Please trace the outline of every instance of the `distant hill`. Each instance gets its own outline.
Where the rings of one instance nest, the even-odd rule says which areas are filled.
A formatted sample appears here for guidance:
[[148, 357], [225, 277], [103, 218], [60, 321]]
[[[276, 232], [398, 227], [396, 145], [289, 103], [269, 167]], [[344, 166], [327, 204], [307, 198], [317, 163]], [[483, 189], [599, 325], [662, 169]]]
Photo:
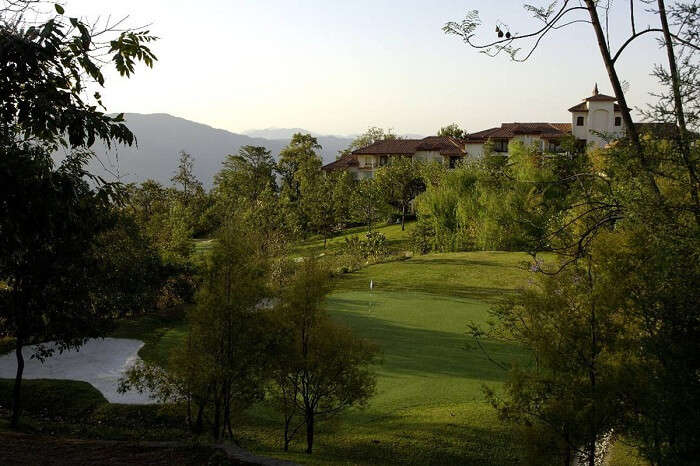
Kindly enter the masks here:
[[[242, 145], [253, 145], [264, 146], [272, 152], [273, 156], [278, 157], [280, 151], [289, 141], [289, 137], [269, 138], [238, 134], [181, 118], [166, 114], [145, 114], [127, 113], [125, 117], [126, 123], [138, 139], [138, 146], [129, 147], [121, 146], [108, 150], [102, 145], [96, 144], [93, 148], [99, 159], [92, 162], [90, 168], [93, 173], [105, 176], [112, 181], [117, 173], [123, 182], [141, 182], [150, 178], [168, 184], [177, 166], [178, 152], [183, 149], [194, 156], [194, 173], [207, 187], [211, 187], [214, 174], [219, 171], [221, 163], [228, 154], [236, 153]], [[344, 149], [352, 142], [350, 138], [330, 136], [319, 136], [318, 139], [323, 148], [321, 152], [324, 163], [333, 161], [340, 150]]]
[[290, 139], [296, 133], [306, 133], [311, 134], [316, 137], [321, 136], [320, 134], [300, 128], [281, 128], [271, 127], [264, 129], [256, 129], [245, 131], [242, 134], [252, 137], [271, 139]]

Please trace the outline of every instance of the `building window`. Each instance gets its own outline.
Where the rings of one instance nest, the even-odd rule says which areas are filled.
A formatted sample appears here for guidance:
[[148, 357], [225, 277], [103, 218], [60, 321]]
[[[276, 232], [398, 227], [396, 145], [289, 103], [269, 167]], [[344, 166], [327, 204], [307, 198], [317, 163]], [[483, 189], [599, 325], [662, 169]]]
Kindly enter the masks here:
[[615, 117], [615, 123], [614, 123], [616, 127], [617, 127], [621, 126], [622, 122], [622, 121], [621, 117]]
[[494, 143], [494, 151], [496, 152], [503, 153], [508, 151], [508, 140], [495, 140]]
[[547, 145], [547, 152], [556, 154], [564, 152], [564, 151], [560, 144], [562, 142], [558, 140], [549, 140], [549, 141]]
[[384, 155], [382, 155], [381, 157], [380, 155], [379, 165], [382, 166], [386, 166], [388, 163], [388, 156]]
[[453, 169], [456, 168], [457, 165], [461, 159], [461, 157], [457, 156], [450, 156], [449, 161], [449, 168]]
[[584, 117], [582, 116], [578, 116], [577, 118], [576, 125], [579, 126], [584, 126]]

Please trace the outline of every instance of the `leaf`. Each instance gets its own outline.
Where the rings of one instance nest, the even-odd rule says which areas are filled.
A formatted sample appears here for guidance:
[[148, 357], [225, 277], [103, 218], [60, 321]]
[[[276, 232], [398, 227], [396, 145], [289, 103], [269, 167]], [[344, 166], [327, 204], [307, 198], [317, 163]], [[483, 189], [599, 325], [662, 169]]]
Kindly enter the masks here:
[[63, 7], [59, 4], [54, 4], [56, 12], [60, 15], [63, 15], [65, 11]]

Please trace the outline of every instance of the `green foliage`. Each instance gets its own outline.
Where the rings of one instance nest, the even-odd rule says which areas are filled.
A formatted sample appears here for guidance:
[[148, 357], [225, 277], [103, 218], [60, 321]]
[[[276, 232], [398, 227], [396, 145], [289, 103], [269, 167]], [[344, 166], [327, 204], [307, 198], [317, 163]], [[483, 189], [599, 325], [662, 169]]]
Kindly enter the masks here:
[[[242, 204], [256, 204], [266, 191], [275, 191], [277, 187], [274, 174], [276, 165], [271, 153], [264, 147], [246, 145], [242, 147], [237, 155], [228, 155], [224, 161], [222, 169], [214, 176], [215, 195], [220, 208], [231, 211], [242, 208]], [[225, 217], [226, 212], [219, 212], [220, 217]]]
[[[203, 274], [203, 282], [196, 299], [196, 305], [188, 311], [187, 317], [189, 332], [184, 344], [173, 349], [167, 373], [159, 366], [147, 363], [140, 364], [128, 371], [120, 386], [121, 391], [133, 388], [152, 391], [160, 401], [188, 401], [188, 423], [195, 432], [202, 431], [205, 413], [212, 413], [211, 425], [213, 438], [219, 439], [223, 435], [233, 436], [233, 424], [232, 417], [260, 399], [270, 359], [275, 351], [267, 347], [272, 344], [263, 302], [266, 298], [267, 264], [259, 246], [260, 238], [257, 232], [249, 230], [243, 225], [229, 222], [219, 233]], [[193, 404], [197, 407], [196, 417], [189, 410]]]
[[388, 251], [386, 243], [386, 237], [380, 232], [373, 231], [366, 234], [364, 241], [357, 236], [345, 237], [345, 253], [363, 260], [375, 260], [388, 255]]
[[[613, 429], [619, 429], [623, 409], [620, 403], [619, 388], [627, 380], [628, 372], [620, 363], [632, 357], [630, 342], [624, 331], [629, 320], [619, 305], [625, 301], [618, 301], [621, 296], [614, 292], [615, 284], [607, 281], [589, 259], [587, 267], [573, 265], [554, 275], [541, 275], [536, 286], [525, 288], [492, 311], [495, 324], [489, 335], [502, 341], [513, 341], [532, 352], [537, 362], [536, 368], [511, 367], [503, 398], [491, 391], [488, 396], [503, 418], [522, 425], [536, 456], [543, 450], [552, 450], [562, 464], [572, 461], [577, 451], [582, 451], [585, 460], [596, 456], [600, 440]], [[472, 334], [478, 338], [483, 334], [475, 325]]]
[[378, 187], [384, 195], [385, 202], [398, 210], [401, 216], [402, 229], [404, 228], [405, 222], [405, 218], [410, 209], [410, 204], [417, 195], [425, 189], [425, 185], [420, 176], [420, 167], [409, 158], [398, 157], [389, 165], [378, 170], [375, 176]]
[[368, 231], [371, 231], [373, 224], [376, 224], [386, 211], [386, 206], [383, 193], [377, 180], [373, 178], [359, 180], [355, 186], [352, 196], [352, 206], [353, 218], [358, 222], [367, 225]]
[[[134, 136], [123, 122], [123, 115], [110, 116], [98, 109], [103, 107], [99, 91], [90, 97], [86, 96], [86, 82], [95, 83], [101, 87], [105, 86], [105, 77], [102, 71], [102, 64], [110, 60], [120, 75], [129, 77], [134, 71], [136, 62], [141, 62], [150, 68], [157, 59], [147, 44], [157, 39], [146, 30], [125, 29], [120, 31], [110, 25], [96, 38], [94, 29], [90, 23], [76, 17], [67, 17], [57, 9], [57, 15], [44, 22], [30, 23], [15, 18], [11, 9], [1, 9], [0, 14], [0, 28], [2, 32], [0, 60], [3, 65], [0, 71], [0, 80], [4, 83], [0, 92], [0, 120], [5, 126], [4, 132], [11, 127], [26, 140], [39, 140], [54, 147], [60, 143], [71, 148], [80, 147], [89, 148], [98, 138], [110, 146], [114, 142], [133, 144]], [[108, 47], [105, 54], [105, 41]]]
[[356, 150], [363, 148], [380, 141], [387, 140], [393, 140], [400, 139], [400, 137], [393, 133], [391, 128], [385, 130], [378, 127], [369, 127], [366, 132], [356, 137], [345, 150], [341, 151], [339, 155], [341, 157], [349, 154]]
[[[321, 148], [316, 138], [308, 134], [297, 133], [293, 135], [291, 141], [281, 152], [277, 166], [277, 170], [281, 178], [280, 199], [280, 204], [285, 215], [284, 222], [288, 231], [294, 235], [301, 236], [308, 230], [308, 224], [309, 220], [301, 206], [301, 182], [304, 177], [309, 175], [314, 168], [320, 168], [322, 162], [316, 152]], [[302, 171], [306, 173], [297, 173]]]
[[284, 445], [286, 451], [296, 431], [294, 427], [296, 417], [301, 417], [306, 427], [306, 453], [312, 453], [316, 423], [339, 413], [354, 405], [364, 405], [375, 390], [375, 377], [368, 367], [375, 359], [376, 351], [374, 346], [352, 334], [350, 330], [339, 326], [330, 320], [322, 305], [330, 289], [328, 272], [319, 266], [315, 260], [309, 258], [302, 262], [280, 294], [281, 302], [278, 318], [285, 330], [281, 353], [277, 357], [274, 377], [278, 387], [277, 395], [279, 408], [284, 417]]
[[424, 175], [428, 189], [415, 200], [420, 229], [416, 230], [415, 246], [418, 253], [430, 250], [443, 251], [454, 251], [474, 249], [489, 250], [546, 250], [552, 247], [549, 233], [562, 223], [561, 211], [568, 201], [574, 187], [574, 179], [571, 175], [584, 168], [584, 157], [570, 155], [546, 156], [533, 147], [527, 147], [520, 142], [513, 142], [509, 149], [510, 157], [487, 153], [480, 160], [471, 160], [451, 171], [440, 171], [435, 169]]
[[116, 316], [143, 313], [154, 309], [158, 304], [161, 292], [168, 278], [168, 271], [153, 245], [145, 238], [132, 218], [123, 212], [118, 212], [114, 227], [102, 233], [97, 239], [95, 248], [99, 266], [98, 275], [103, 277], [108, 289], [101, 295], [105, 298], [100, 306], [111, 309], [110, 314]]
[[436, 136], [442, 136], [451, 137], [457, 139], [463, 139], [467, 137], [468, 133], [464, 130], [456, 123], [453, 123], [446, 126], [440, 128]]

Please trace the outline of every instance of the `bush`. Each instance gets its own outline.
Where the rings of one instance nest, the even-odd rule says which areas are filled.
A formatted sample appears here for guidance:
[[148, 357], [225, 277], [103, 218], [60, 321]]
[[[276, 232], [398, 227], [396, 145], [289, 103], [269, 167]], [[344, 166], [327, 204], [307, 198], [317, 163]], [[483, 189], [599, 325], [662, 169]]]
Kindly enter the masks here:
[[364, 260], [375, 260], [388, 255], [389, 251], [386, 242], [386, 238], [384, 234], [377, 232], [371, 232], [365, 235], [364, 241], [357, 236], [345, 238], [345, 244], [343, 252], [352, 258]]
[[433, 242], [435, 235], [434, 229], [429, 222], [428, 222], [422, 220], [417, 222], [416, 226], [411, 232], [409, 240], [409, 246], [412, 251], [419, 254], [426, 254], [432, 250]]

